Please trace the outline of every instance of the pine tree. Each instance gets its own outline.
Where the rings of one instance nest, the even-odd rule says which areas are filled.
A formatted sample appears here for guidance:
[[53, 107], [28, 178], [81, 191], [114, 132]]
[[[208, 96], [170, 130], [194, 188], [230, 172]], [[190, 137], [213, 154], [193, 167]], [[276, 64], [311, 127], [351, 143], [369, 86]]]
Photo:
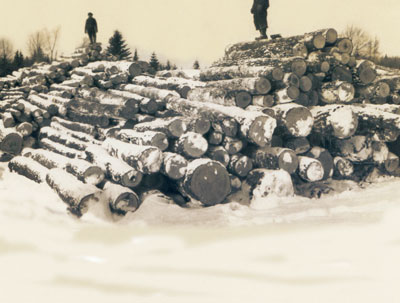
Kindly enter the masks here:
[[154, 51], [151, 56], [150, 61], [149, 63], [152, 68], [156, 71], [159, 69], [159, 62], [155, 53]]
[[116, 30], [113, 35], [109, 40], [109, 46], [108, 46], [106, 51], [108, 55], [115, 56], [120, 60], [127, 59], [131, 56], [131, 53], [124, 39], [123, 38], [121, 33], [117, 30]]
[[139, 60], [139, 58], [138, 54], [137, 49], [135, 49], [133, 58], [133, 62], [134, 60], [135, 62]]
[[13, 65], [15, 69], [18, 69], [24, 66], [24, 57], [21, 51], [16, 51], [13, 62]]
[[167, 70], [171, 70], [171, 64], [169, 60], [168, 59], [166, 65], [165, 69]]
[[199, 64], [198, 60], [195, 60], [194, 64], [193, 65], [194, 70], [195, 69], [199, 69], [200, 68], [200, 64]]

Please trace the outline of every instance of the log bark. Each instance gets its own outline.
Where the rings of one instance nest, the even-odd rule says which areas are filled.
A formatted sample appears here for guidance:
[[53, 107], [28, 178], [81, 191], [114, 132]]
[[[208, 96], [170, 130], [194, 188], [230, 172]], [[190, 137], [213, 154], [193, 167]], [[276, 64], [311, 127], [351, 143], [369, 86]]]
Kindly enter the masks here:
[[46, 138], [47, 138], [55, 142], [60, 143], [68, 147], [82, 151], [84, 151], [88, 145], [88, 142], [83, 141], [75, 138], [67, 134], [61, 132], [53, 128], [49, 127], [43, 127], [40, 131], [39, 136], [39, 140]]
[[28, 101], [32, 104], [33, 104], [46, 111], [52, 116], [57, 115], [59, 112], [59, 106], [50, 101], [39, 96], [34, 94], [30, 94], [28, 97]]
[[98, 133], [95, 127], [89, 124], [80, 123], [76, 122], [72, 122], [58, 117], [52, 117], [52, 122], [55, 122], [61, 125], [66, 128], [76, 132], [80, 132], [96, 137]]
[[110, 125], [110, 118], [104, 115], [100, 114], [95, 115], [97, 114], [82, 113], [79, 109], [77, 110], [70, 108], [69, 108], [67, 112], [67, 116], [72, 122], [76, 122], [80, 124], [88, 124], [94, 126], [98, 126], [104, 128]]
[[112, 138], [108, 138], [103, 142], [102, 146], [108, 151], [110, 155], [114, 156], [126, 162], [133, 167], [139, 171], [145, 174], [155, 173], [159, 171], [162, 163], [162, 153], [160, 149], [156, 147], [150, 146], [141, 146], [133, 144], [127, 143]]
[[199, 116], [207, 118], [212, 122], [217, 122], [221, 121], [221, 117], [228, 118], [234, 118], [240, 125], [240, 130], [241, 136], [245, 138], [250, 142], [254, 143], [260, 146], [264, 146], [270, 143], [274, 129], [276, 128], [276, 123], [275, 119], [261, 113], [253, 112], [248, 112], [236, 107], [229, 107], [221, 106], [216, 104], [204, 103], [177, 98], [169, 98], [167, 101], [167, 108], [188, 116]]
[[242, 78], [226, 80], [212, 81], [207, 82], [206, 85], [208, 87], [217, 87], [232, 91], [237, 90], [241, 90], [246, 91], [254, 95], [260, 94], [261, 95], [268, 94], [272, 87], [270, 82], [267, 78], [263, 77], [252, 77], [248, 78]]
[[137, 194], [133, 191], [127, 188], [120, 185], [108, 182], [104, 186], [103, 193], [107, 200], [112, 211], [118, 214], [123, 215], [127, 214], [129, 212], [135, 212], [139, 207], [141, 203], [140, 199]]
[[211, 122], [203, 117], [190, 117], [192, 118], [187, 118], [183, 121], [186, 123], [187, 131], [189, 131], [201, 134], [201, 135], [205, 135], [206, 134], [210, 131], [211, 127]]
[[317, 133], [321, 135], [326, 136], [335, 137], [339, 139], [343, 139], [348, 138], [354, 135], [358, 127], [358, 116], [354, 112], [350, 106], [342, 105], [333, 105], [319, 106], [310, 108], [311, 113], [314, 118], [313, 132]]
[[160, 89], [152, 87], [146, 87], [138, 85], [132, 84], [125, 84], [118, 87], [122, 90], [137, 94], [148, 98], [156, 100], [161, 103], [165, 103], [165, 99], [166, 97], [171, 95], [176, 97], [180, 97], [180, 96], [177, 92], [164, 89]]
[[8, 164], [9, 169], [11, 172], [15, 172], [37, 183], [41, 183], [45, 182], [47, 174], [49, 170], [35, 161], [22, 156], [17, 156], [12, 159]]
[[86, 153], [89, 159], [95, 164], [103, 169], [106, 173], [107, 177], [120, 184], [127, 187], [137, 187], [141, 183], [142, 177], [142, 173], [132, 167], [122, 160], [116, 158], [110, 155], [105, 149], [100, 146], [95, 145], [91, 145], [86, 148]]
[[93, 185], [85, 184], [63, 170], [55, 168], [49, 171], [46, 178], [47, 183], [59, 196], [68, 206], [68, 210], [73, 214], [79, 217], [83, 215], [88, 209], [90, 202], [99, 202], [100, 190]]
[[9, 128], [15, 126], [15, 121], [13, 116], [10, 112], [6, 112], [1, 114], [2, 118], [3, 125], [5, 128]]
[[213, 161], [209, 159], [197, 159], [189, 163], [185, 177], [181, 184], [183, 190], [185, 194], [207, 206], [211, 206], [223, 202], [230, 193], [231, 192], [230, 177], [225, 167], [217, 161]]

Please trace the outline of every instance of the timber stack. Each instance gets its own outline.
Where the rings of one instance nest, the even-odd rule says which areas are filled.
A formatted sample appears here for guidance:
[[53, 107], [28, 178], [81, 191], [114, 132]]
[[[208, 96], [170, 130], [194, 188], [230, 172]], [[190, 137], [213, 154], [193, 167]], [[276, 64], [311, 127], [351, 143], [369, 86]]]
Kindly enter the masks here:
[[400, 71], [379, 67], [369, 61], [352, 56], [352, 41], [344, 37], [340, 39], [333, 28], [292, 37], [241, 43], [228, 47], [224, 57], [207, 69], [163, 71], [153, 76], [147, 62], [107, 61], [102, 57], [82, 57], [19, 70], [9, 77], [0, 79], [1, 114], [0, 135], [1, 160], [9, 162], [9, 169], [38, 182], [48, 184], [68, 206], [71, 213], [80, 216], [86, 212], [91, 202], [106, 201], [111, 211], [119, 215], [135, 211], [140, 205], [142, 196], [150, 190], [157, 190], [171, 197], [178, 205], [185, 206], [191, 199], [208, 206], [235, 200], [238, 193], [245, 193], [251, 199], [272, 195], [281, 196], [303, 195], [310, 197], [320, 196], [331, 179], [365, 181], [372, 172], [400, 176], [399, 164], [400, 148]]

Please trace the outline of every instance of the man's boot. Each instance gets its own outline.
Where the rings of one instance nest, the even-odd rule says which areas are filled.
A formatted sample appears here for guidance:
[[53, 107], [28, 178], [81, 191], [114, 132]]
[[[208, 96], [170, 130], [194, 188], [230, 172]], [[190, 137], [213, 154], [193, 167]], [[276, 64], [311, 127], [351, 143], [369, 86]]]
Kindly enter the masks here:
[[261, 39], [268, 39], [268, 37], [266, 33], [266, 30], [268, 29], [264, 28], [260, 30], [261, 34]]

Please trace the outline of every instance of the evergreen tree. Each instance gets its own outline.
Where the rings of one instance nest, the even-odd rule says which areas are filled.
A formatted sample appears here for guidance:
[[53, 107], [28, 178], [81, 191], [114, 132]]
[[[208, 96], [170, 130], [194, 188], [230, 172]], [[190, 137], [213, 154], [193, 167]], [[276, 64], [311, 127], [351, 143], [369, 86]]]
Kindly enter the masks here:
[[154, 51], [151, 56], [150, 61], [149, 63], [152, 68], [156, 71], [159, 70], [159, 66], [160, 64]]
[[48, 62], [50, 61], [48, 57], [49, 56], [46, 56], [42, 48], [40, 46], [33, 52], [31, 60], [36, 63], [44, 62]]
[[138, 54], [137, 49], [135, 49], [133, 58], [133, 62], [134, 60], [135, 62], [139, 60], [139, 58]]
[[198, 60], [196, 60], [193, 65], [194, 70], [195, 69], [199, 69], [200, 68], [200, 64], [199, 64]]
[[171, 70], [171, 64], [169, 60], [168, 59], [166, 65], [165, 69], [167, 70]]
[[18, 69], [24, 66], [24, 57], [21, 51], [16, 51], [15, 55], [14, 56], [13, 65], [15, 69]]
[[126, 43], [121, 34], [117, 29], [109, 40], [109, 46], [108, 46], [106, 51], [108, 55], [115, 56], [120, 60], [127, 59], [131, 56], [131, 53]]

